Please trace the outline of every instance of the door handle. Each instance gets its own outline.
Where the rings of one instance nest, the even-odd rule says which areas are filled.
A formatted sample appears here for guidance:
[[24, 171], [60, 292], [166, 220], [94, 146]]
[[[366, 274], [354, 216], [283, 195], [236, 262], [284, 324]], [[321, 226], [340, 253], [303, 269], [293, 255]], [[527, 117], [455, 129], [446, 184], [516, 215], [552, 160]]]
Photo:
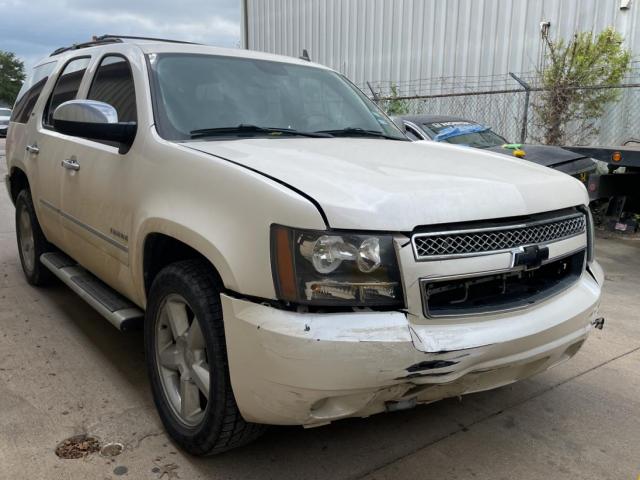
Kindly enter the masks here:
[[39, 153], [39, 149], [35, 143], [31, 145], [28, 145], [25, 147], [26, 151], [32, 154], [36, 155]]
[[75, 159], [71, 158], [67, 159], [66, 159], [61, 162], [61, 166], [66, 169], [76, 171], [80, 169], [80, 165]]

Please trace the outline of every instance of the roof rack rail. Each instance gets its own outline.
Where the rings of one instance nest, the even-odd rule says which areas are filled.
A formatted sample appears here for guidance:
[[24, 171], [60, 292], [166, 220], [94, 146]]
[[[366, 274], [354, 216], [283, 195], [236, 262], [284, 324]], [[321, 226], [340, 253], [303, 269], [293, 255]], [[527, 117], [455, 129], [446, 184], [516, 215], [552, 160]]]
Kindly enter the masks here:
[[115, 37], [104, 38], [100, 37], [94, 37], [92, 41], [75, 44], [67, 47], [61, 47], [53, 51], [49, 56], [54, 56], [64, 52], [79, 49], [106, 44], [113, 43], [120, 43], [123, 41]]
[[118, 35], [106, 34], [99, 36], [94, 36], [91, 41], [70, 45], [72, 46], [58, 48], [51, 53], [50, 56], [54, 56], [64, 52], [79, 49], [95, 46], [113, 43], [120, 43], [124, 40], [143, 40], [184, 44], [200, 45], [199, 43], [186, 41], [150, 37], [136, 36]]
[[198, 45], [202, 45], [202, 44], [194, 42], [178, 40], [153, 37], [135, 36], [106, 34], [98, 37], [93, 38], [98, 41], [105, 40], [119, 39], [144, 40], [164, 42], [171, 43], [185, 44]]

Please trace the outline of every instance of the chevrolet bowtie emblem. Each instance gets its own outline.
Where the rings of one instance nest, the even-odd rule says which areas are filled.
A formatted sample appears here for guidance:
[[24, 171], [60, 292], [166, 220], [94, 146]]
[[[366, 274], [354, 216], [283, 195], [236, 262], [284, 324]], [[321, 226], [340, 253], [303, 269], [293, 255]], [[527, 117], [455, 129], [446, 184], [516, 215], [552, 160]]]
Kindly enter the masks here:
[[514, 252], [514, 266], [524, 266], [526, 271], [538, 268], [542, 265], [543, 262], [549, 258], [549, 249], [545, 246], [533, 245], [535, 246], [521, 247]]

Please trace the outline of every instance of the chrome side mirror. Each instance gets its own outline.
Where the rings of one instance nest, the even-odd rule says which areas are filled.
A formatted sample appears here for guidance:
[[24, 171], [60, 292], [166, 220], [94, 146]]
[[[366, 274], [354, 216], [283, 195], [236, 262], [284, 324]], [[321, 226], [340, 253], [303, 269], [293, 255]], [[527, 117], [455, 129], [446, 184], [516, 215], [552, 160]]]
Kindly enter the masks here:
[[118, 115], [114, 107], [106, 103], [93, 100], [72, 100], [63, 103], [56, 108], [53, 114], [53, 126], [56, 131], [68, 135], [98, 140], [120, 143], [120, 153], [126, 153], [133, 142], [137, 129], [137, 124], [133, 122], [118, 122]]
[[114, 107], [106, 103], [92, 100], [71, 100], [61, 104], [54, 110], [53, 117], [54, 122], [74, 122], [108, 124], [118, 123], [118, 117], [117, 112]]

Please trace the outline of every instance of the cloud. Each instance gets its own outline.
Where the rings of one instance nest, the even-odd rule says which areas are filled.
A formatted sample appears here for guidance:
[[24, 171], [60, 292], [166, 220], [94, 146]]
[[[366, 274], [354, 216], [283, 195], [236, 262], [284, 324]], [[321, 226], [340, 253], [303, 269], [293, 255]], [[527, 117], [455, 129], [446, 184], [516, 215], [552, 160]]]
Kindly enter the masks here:
[[90, 40], [92, 35], [113, 34], [147, 36], [177, 39], [228, 47], [238, 46], [240, 39], [240, 0], [187, 0], [183, 1], [167, 0], [64, 0], [57, 1], [0, 0], [0, 11], [2, 15], [0, 35], [0, 50], [13, 51], [29, 67], [58, 47]]

